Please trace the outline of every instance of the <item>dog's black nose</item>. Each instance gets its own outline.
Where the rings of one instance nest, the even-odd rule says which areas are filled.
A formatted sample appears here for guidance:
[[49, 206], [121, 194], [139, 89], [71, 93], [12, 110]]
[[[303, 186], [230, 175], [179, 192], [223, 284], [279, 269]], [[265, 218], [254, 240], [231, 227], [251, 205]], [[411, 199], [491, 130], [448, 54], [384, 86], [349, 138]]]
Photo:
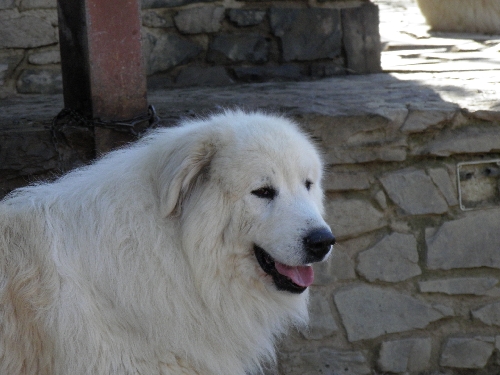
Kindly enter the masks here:
[[304, 247], [307, 254], [307, 262], [314, 262], [321, 261], [327, 254], [330, 251], [331, 247], [335, 242], [335, 238], [331, 231], [327, 228], [321, 228], [310, 231], [307, 235], [303, 240]]

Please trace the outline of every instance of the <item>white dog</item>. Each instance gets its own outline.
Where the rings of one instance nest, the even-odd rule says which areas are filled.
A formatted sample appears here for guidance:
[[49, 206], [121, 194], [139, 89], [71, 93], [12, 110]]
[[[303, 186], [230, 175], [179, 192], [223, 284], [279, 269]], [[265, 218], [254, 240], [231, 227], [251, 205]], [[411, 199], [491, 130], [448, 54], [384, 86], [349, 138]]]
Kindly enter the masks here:
[[322, 217], [321, 163], [317, 152], [307, 137], [291, 122], [281, 117], [229, 111], [205, 120], [187, 122], [180, 127], [158, 130], [131, 147], [113, 152], [91, 166], [76, 170], [55, 182], [20, 189], [9, 195], [0, 205], [0, 374], [73, 375], [135, 374], [238, 375], [261, 370], [262, 364], [274, 358], [274, 340], [291, 326], [307, 321], [307, 287], [314, 281], [311, 263], [323, 260], [329, 253], [334, 238]]
[[427, 23], [436, 31], [475, 32], [479, 33], [494, 34], [500, 33], [500, 0], [417, 0], [420, 9], [426, 19]]

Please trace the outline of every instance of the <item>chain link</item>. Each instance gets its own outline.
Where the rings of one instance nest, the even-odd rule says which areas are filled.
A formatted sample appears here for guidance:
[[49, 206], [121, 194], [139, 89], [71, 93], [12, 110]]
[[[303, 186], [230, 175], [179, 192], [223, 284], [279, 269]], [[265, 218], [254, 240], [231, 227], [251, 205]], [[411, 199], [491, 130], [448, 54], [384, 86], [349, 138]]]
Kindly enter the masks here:
[[[51, 129], [53, 136], [65, 125], [71, 123], [71, 125], [89, 128], [99, 127], [101, 128], [112, 129], [121, 132], [127, 132], [135, 136], [140, 136], [148, 129], [154, 128], [158, 126], [160, 120], [156, 113], [154, 106], [149, 105], [147, 114], [135, 117], [129, 120], [115, 121], [106, 121], [96, 118], [92, 119], [85, 116], [78, 111], [67, 108], [62, 109], [54, 118], [52, 122]], [[136, 126], [146, 121], [148, 121], [148, 125], [146, 129], [137, 131]]]

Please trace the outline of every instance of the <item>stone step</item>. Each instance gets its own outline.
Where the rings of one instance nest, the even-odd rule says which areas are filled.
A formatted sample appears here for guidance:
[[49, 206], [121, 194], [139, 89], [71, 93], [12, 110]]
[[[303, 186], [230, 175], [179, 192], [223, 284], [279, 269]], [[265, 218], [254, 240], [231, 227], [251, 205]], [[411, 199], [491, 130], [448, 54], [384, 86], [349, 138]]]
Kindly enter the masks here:
[[[396, 74], [380, 74], [340, 77], [308, 82], [257, 83], [214, 88], [179, 88], [149, 92], [149, 103], [154, 105], [164, 126], [174, 125], [179, 119], [206, 114], [226, 108], [238, 107], [276, 111], [296, 118], [315, 137], [321, 140], [327, 164], [335, 166], [375, 162], [396, 162], [408, 164], [412, 158], [448, 156], [454, 154], [465, 155], [500, 151], [497, 141], [500, 137], [500, 127], [494, 126], [500, 119], [500, 103], [497, 86], [500, 79], [494, 71], [480, 72]], [[0, 184], [3, 193], [38, 178], [46, 178], [87, 162], [94, 156], [92, 140], [87, 133], [75, 130], [68, 137], [64, 155], [58, 155], [50, 129], [51, 120], [63, 108], [63, 98], [59, 95], [13, 97], [0, 101]]]

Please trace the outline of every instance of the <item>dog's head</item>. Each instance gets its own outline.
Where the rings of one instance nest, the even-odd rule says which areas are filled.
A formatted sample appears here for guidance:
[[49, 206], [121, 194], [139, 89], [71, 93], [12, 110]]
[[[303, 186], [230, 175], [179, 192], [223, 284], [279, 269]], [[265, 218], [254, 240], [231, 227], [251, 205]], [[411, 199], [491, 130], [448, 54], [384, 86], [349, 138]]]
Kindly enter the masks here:
[[189, 257], [197, 258], [200, 251], [210, 251], [214, 267], [206, 263], [199, 266], [204, 268], [204, 272], [220, 272], [214, 269], [218, 267], [232, 268], [225, 273], [253, 272], [253, 277], [270, 289], [301, 294], [313, 281], [312, 263], [321, 261], [327, 257], [335, 240], [328, 226], [323, 219], [323, 193], [321, 188], [322, 164], [317, 151], [309, 139], [291, 122], [281, 117], [239, 112], [227, 112], [207, 120], [194, 122], [185, 127], [183, 136], [175, 140], [175, 149], [168, 151], [159, 178], [160, 205], [164, 216], [177, 215], [184, 229], [189, 228], [183, 235], [184, 245], [191, 249]]

